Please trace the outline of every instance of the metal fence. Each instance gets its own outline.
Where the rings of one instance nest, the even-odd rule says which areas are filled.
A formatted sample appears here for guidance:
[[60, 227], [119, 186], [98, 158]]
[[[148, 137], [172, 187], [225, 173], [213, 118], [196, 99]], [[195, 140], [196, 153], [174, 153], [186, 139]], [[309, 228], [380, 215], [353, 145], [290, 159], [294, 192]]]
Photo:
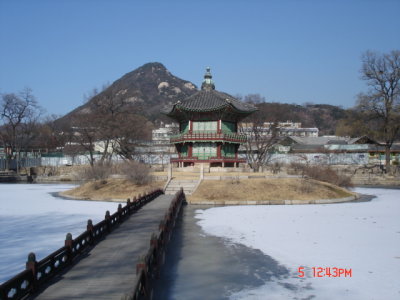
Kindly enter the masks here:
[[[368, 153], [300, 153], [296, 154], [290, 153], [285, 154], [272, 154], [269, 158], [269, 163], [274, 163], [276, 162], [285, 164], [296, 163], [322, 164], [337, 165], [351, 165], [380, 164], [385, 164], [384, 159], [369, 157]], [[48, 157], [34, 158], [21, 158], [19, 161], [19, 169], [39, 166], [52, 166], [75, 165], [82, 165], [89, 164], [89, 157], [86, 155], [81, 155], [77, 156]], [[166, 165], [169, 163], [171, 158], [176, 158], [178, 154], [162, 153], [141, 153], [134, 156], [135, 160], [152, 165]], [[0, 159], [0, 170], [5, 170], [6, 166], [6, 159]], [[16, 160], [11, 160], [9, 167], [9, 169], [16, 169], [17, 164]], [[123, 161], [122, 157], [114, 156], [110, 159], [114, 162]], [[101, 159], [101, 155], [95, 155], [94, 157], [95, 161], [99, 161]], [[246, 154], [240, 153], [238, 158], [246, 159]]]
[[274, 163], [276, 162], [285, 164], [296, 163], [322, 164], [333, 165], [364, 165], [370, 163], [368, 153], [306, 153], [302, 153], [300, 154], [272, 154], [270, 158], [270, 163]]
[[[13, 159], [9, 161], [8, 169], [15, 170], [17, 169], [17, 164], [19, 169], [33, 167], [42, 165], [41, 164], [41, 158], [22, 158], [18, 160]], [[7, 166], [7, 162], [5, 158], [0, 158], [0, 170], [5, 170]]]

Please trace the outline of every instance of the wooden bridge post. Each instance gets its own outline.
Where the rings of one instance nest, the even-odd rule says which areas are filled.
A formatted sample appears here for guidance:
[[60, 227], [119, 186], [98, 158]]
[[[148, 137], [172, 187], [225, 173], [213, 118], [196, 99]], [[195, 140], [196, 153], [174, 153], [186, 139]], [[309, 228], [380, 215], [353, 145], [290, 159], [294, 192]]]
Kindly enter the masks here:
[[135, 195], [132, 199], [133, 203], [132, 201], [132, 204], [134, 208], [135, 211], [137, 208], [137, 198]]
[[65, 246], [67, 249], [67, 260], [68, 260], [70, 264], [72, 264], [73, 252], [72, 253], [73, 243], [72, 235], [71, 233], [67, 233], [65, 241]]
[[139, 260], [136, 266], [136, 274], [138, 275], [143, 270], [146, 276], [147, 271], [146, 264], [146, 257], [144, 255], [139, 257]]
[[153, 261], [153, 267], [152, 265], [155, 274], [154, 274], [157, 278], [159, 277], [160, 267], [160, 261], [162, 248], [159, 247], [159, 238], [157, 234], [156, 233], [152, 233], [150, 241], [150, 247], [153, 248], [153, 256], [154, 254]]
[[105, 219], [107, 227], [108, 232], [112, 231], [111, 230], [110, 221], [111, 217], [110, 216], [110, 212], [107, 210], [105, 215]]
[[132, 204], [129, 197], [127, 200], [126, 208], [127, 206], [127, 211], [130, 216], [131, 213], [131, 206]]
[[118, 206], [118, 210], [117, 208], [118, 214], [118, 222], [121, 223], [122, 223], [123, 219], [122, 221], [123, 218], [122, 213], [122, 205], [121, 202]]
[[146, 264], [147, 259], [145, 255], [139, 257], [139, 260], [136, 266], [136, 274], [139, 276], [141, 284], [141, 289], [139, 290], [139, 294], [145, 298], [143, 299], [149, 299], [149, 286], [147, 268], [147, 262]]
[[28, 254], [28, 258], [26, 264], [26, 269], [32, 271], [33, 279], [32, 286], [35, 291], [37, 287], [37, 264], [36, 257], [35, 253], [32, 252]]
[[89, 233], [89, 237], [90, 237], [89, 243], [92, 245], [94, 241], [94, 227], [91, 219], [88, 219], [87, 224], [87, 232]]
[[152, 233], [150, 241], [150, 246], [153, 246], [156, 250], [158, 247], [158, 237], [156, 233]]

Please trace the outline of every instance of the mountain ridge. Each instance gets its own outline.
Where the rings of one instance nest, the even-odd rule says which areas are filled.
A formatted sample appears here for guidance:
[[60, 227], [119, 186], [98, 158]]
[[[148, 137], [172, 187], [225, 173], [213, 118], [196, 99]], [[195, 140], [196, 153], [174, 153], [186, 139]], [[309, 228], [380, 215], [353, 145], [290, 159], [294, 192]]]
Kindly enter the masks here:
[[[78, 107], [59, 119], [58, 122], [69, 124], [74, 115], [84, 114], [92, 110], [96, 102], [103, 99], [120, 99], [129, 104], [129, 108], [134, 114], [138, 114], [143, 116], [155, 124], [160, 121], [167, 122], [173, 121], [160, 113], [162, 107], [168, 104], [173, 103], [179, 100], [183, 100], [197, 92], [198, 88], [194, 83], [180, 78], [174, 75], [160, 62], [149, 62], [123, 75], [102, 91], [90, 99], [84, 104]], [[286, 121], [301, 122], [304, 127], [315, 127], [319, 128], [321, 134], [334, 134], [336, 125], [339, 120], [344, 118], [346, 114], [346, 110], [337, 106], [326, 104], [312, 104], [302, 105], [272, 102], [261, 102], [256, 105], [267, 121]]]

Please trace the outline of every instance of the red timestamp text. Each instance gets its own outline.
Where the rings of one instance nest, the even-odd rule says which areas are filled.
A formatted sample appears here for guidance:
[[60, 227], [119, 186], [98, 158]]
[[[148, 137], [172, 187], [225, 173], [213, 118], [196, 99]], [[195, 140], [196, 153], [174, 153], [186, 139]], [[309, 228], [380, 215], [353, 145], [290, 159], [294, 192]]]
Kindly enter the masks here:
[[[352, 272], [352, 268], [348, 268], [328, 267], [313, 267], [309, 269], [311, 272], [312, 277], [352, 277], [353, 273]], [[299, 267], [298, 270], [298, 276], [302, 278], [306, 275], [305, 267]]]

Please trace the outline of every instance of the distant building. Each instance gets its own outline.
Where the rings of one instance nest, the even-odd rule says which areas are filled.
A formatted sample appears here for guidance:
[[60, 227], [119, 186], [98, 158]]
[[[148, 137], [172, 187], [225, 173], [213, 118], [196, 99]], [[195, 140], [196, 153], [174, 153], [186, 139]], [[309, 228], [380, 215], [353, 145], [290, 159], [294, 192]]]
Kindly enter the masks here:
[[175, 123], [165, 124], [161, 121], [161, 127], [156, 129], [152, 129], [152, 141], [154, 145], [158, 145], [163, 144], [163, 145], [170, 144], [170, 137], [179, 133], [179, 124]]
[[[279, 122], [276, 124], [278, 131], [278, 135], [283, 137], [287, 136], [310, 137], [318, 137], [319, 132], [319, 128], [302, 128], [300, 122], [285, 121], [287, 122]], [[271, 128], [275, 124], [271, 122], [264, 122], [262, 127], [257, 128], [257, 130], [266, 136], [271, 135]], [[253, 123], [241, 123], [241, 131], [247, 135], [251, 136], [253, 129]]]
[[[304, 154], [311, 155], [315, 158], [320, 158], [324, 156], [328, 156], [331, 158], [347, 155], [353, 159], [352, 164], [372, 164], [381, 165], [385, 164], [385, 149], [383, 145], [367, 136], [363, 136], [354, 138], [334, 136], [323, 136], [321, 137], [287, 137], [280, 141], [276, 148], [281, 153], [289, 153], [294, 155], [299, 154]], [[398, 165], [400, 161], [400, 144], [393, 144], [391, 151], [391, 164]]]

